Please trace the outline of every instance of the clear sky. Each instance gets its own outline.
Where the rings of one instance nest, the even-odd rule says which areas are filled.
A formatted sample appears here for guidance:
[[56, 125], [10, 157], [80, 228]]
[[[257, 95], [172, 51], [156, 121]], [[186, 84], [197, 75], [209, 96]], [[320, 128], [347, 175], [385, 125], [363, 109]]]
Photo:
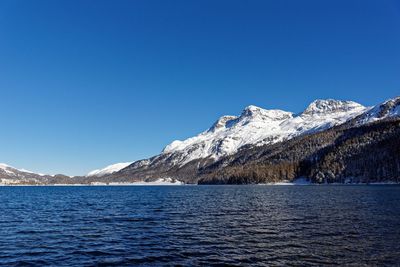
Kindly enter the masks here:
[[330, 0], [228, 1], [208, 0], [195, 1], [135, 0], [123, 1], [57, 0], [41, 1], [1, 0], [0, 5], [0, 91], [1, 103], [0, 162], [42, 173], [78, 175], [117, 162], [132, 161], [158, 154], [170, 141], [186, 138], [205, 130], [220, 116], [226, 114], [237, 115], [246, 106], [252, 104], [267, 108], [277, 108], [300, 113], [315, 98], [333, 98], [357, 101], [365, 105], [372, 105], [400, 94], [400, 1], [382, 0]]

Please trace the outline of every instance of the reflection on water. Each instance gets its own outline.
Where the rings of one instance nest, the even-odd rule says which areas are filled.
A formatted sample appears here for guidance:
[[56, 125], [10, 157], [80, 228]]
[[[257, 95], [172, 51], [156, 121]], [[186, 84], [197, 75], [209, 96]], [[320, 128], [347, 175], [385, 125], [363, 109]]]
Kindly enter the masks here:
[[139, 264], [146, 265], [248, 265], [256, 266], [285, 265], [396, 265], [400, 256], [400, 187], [396, 186], [173, 186], [165, 187], [0, 187], [0, 265], [55, 265], [59, 266], [112, 265], [119, 266]]

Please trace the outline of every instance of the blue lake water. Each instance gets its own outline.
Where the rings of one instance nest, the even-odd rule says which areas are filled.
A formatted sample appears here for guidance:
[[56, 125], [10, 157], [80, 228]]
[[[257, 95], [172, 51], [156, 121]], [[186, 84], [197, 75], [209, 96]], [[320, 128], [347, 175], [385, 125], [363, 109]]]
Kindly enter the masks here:
[[0, 187], [0, 265], [11, 266], [121, 266], [142, 265], [146, 266], [181, 265], [185, 266], [202, 265], [274, 266], [301, 265], [377, 265], [400, 265], [400, 186], [170, 186], [94, 187]]

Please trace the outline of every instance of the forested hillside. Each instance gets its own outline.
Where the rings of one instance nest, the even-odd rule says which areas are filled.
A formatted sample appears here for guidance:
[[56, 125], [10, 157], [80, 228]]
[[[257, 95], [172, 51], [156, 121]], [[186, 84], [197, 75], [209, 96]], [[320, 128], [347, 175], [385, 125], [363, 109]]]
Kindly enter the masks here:
[[400, 174], [400, 120], [388, 120], [350, 128], [346, 125], [339, 126], [322, 132], [300, 137], [270, 146], [258, 147], [243, 149], [237, 154], [219, 161], [212, 165], [202, 169], [199, 183], [216, 183], [239, 184], [276, 182], [284, 180], [292, 180], [299, 177], [305, 177], [310, 178], [312, 182], [318, 183], [373, 182], [385, 182], [389, 181], [398, 182]]

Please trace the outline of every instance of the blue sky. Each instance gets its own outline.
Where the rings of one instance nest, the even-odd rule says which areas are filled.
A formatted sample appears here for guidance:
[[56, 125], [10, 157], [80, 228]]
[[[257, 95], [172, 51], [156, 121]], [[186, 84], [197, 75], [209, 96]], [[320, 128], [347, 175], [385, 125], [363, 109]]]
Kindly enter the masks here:
[[220, 116], [226, 114], [238, 115], [245, 106], [252, 104], [267, 108], [278, 108], [300, 113], [315, 98], [331, 98], [355, 100], [365, 105], [371, 105], [400, 94], [400, 1], [339, 0], [228, 1], [208, 0], [196, 1], [155, 1], [151, 0], [123, 1], [79, 1], [75, 0], [41, 1], [2, 0], [0, 4], [0, 87], [1, 105], [0, 162], [43, 173], [84, 174], [93, 169], [117, 162], [131, 161], [155, 155], [170, 141], [189, 137], [206, 129]]

